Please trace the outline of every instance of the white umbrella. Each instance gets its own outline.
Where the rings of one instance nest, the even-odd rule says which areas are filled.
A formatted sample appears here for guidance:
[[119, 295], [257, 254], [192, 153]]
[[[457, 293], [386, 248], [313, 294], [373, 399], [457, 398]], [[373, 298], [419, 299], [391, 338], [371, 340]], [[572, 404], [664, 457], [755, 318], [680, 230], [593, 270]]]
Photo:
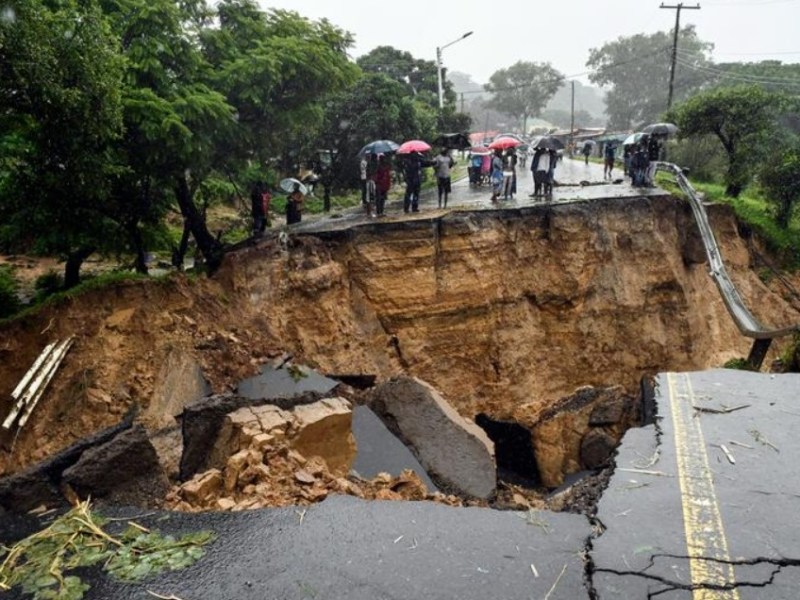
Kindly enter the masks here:
[[308, 189], [303, 183], [298, 180], [294, 178], [287, 178], [280, 181], [279, 186], [281, 190], [287, 193], [291, 193], [297, 189], [304, 195], [308, 194]]
[[641, 132], [637, 132], [628, 136], [623, 142], [623, 146], [626, 146], [636, 144], [640, 142], [642, 138], [647, 135]]

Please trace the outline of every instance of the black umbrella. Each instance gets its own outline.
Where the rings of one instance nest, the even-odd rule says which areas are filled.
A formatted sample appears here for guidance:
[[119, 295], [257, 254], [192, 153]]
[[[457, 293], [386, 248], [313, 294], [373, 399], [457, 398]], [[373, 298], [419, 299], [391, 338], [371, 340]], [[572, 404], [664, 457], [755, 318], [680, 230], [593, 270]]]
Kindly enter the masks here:
[[367, 154], [388, 154], [397, 151], [399, 147], [398, 144], [390, 140], [376, 140], [365, 145], [359, 152], [359, 156]]
[[646, 126], [642, 131], [643, 133], [655, 135], [663, 135], [667, 136], [676, 134], [678, 131], [678, 127], [671, 123], [657, 123]]
[[469, 149], [472, 145], [469, 136], [464, 133], [446, 133], [438, 136], [434, 141], [435, 145], [450, 149], [465, 150]]
[[535, 149], [552, 150], [560, 150], [564, 149], [564, 145], [562, 141], [556, 138], [549, 136], [543, 136], [538, 140], [534, 146]]

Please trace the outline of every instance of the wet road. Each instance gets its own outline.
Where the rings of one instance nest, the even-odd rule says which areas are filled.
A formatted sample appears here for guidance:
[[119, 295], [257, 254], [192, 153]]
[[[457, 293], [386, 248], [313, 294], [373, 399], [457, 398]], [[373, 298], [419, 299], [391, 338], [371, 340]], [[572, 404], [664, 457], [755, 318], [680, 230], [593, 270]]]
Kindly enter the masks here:
[[658, 417], [655, 425], [627, 433], [617, 457], [617, 469], [600, 503], [597, 517], [607, 530], [593, 542], [594, 582], [599, 598], [650, 598], [726, 600], [788, 600], [797, 598], [800, 585], [800, 467], [797, 460], [800, 444], [796, 431], [800, 423], [800, 408], [797, 404], [800, 374], [772, 375], [720, 369], [702, 372], [661, 374], [658, 379]]
[[[555, 174], [557, 184], [550, 199], [528, 197], [533, 191], [532, 177], [528, 167], [517, 169], [517, 182], [518, 194], [512, 199], [491, 203], [491, 188], [487, 186], [471, 186], [466, 178], [453, 183], [453, 189], [446, 209], [439, 209], [436, 190], [425, 190], [420, 197], [420, 213], [404, 214], [402, 199], [387, 202], [386, 216], [369, 219], [361, 208], [352, 208], [330, 215], [310, 215], [300, 224], [291, 228], [292, 232], [316, 232], [340, 230], [365, 224], [423, 220], [442, 217], [451, 212], [467, 210], [491, 210], [540, 206], [546, 203], [553, 205], [574, 202], [600, 201], [610, 198], [618, 198], [667, 195], [661, 188], [633, 188], [628, 181], [618, 184], [603, 179], [603, 166], [592, 162], [587, 165], [581, 160], [565, 158], [559, 164]], [[614, 177], [621, 177], [621, 170], [615, 170]]]

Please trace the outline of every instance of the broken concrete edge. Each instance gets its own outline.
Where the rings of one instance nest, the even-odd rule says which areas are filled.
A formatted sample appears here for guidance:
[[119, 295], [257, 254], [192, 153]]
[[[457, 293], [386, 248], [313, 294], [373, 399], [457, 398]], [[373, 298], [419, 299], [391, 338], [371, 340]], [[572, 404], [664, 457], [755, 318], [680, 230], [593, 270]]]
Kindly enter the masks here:
[[[284, 410], [290, 410], [297, 406], [311, 404], [331, 395], [317, 392], [307, 392], [302, 394], [285, 397], [252, 399], [232, 394], [221, 394], [213, 395], [187, 405], [177, 418], [180, 423], [184, 446], [179, 469], [179, 481], [186, 481], [205, 469], [209, 448], [216, 440], [227, 414], [242, 408], [273, 405]], [[198, 440], [203, 443], [194, 444], [192, 440]]]
[[[376, 387], [368, 399], [368, 405], [394, 435], [409, 448], [438, 488], [444, 492], [468, 499], [472, 498], [484, 500], [494, 497], [497, 491], [497, 477], [494, 445], [484, 430], [458, 413], [433, 386], [416, 378], [400, 376], [392, 378]], [[431, 433], [430, 428], [436, 429], [435, 435]], [[461, 464], [471, 460], [471, 465]]]
[[0, 478], [0, 508], [10, 512], [26, 512], [44, 503], [67, 505], [61, 490], [62, 474], [79, 461], [82, 455], [89, 449], [101, 446], [111, 441], [121, 433], [131, 429], [139, 411], [139, 406], [134, 404], [119, 424], [82, 439], [51, 457], [22, 471]]

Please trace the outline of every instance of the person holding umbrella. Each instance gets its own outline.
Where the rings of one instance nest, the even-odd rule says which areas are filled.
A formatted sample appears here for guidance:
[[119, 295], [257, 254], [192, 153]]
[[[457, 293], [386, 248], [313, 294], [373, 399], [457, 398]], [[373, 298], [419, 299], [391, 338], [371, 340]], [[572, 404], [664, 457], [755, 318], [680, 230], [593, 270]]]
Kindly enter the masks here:
[[383, 216], [384, 212], [385, 204], [388, 193], [391, 186], [391, 167], [390, 162], [387, 156], [379, 153], [377, 163], [377, 170], [375, 175], [376, 195], [376, 212], [377, 216]]
[[293, 187], [287, 198], [286, 209], [286, 217], [287, 225], [291, 225], [296, 223], [300, 223], [302, 218], [301, 208], [305, 198], [302, 191], [303, 187], [300, 182], [296, 182]]

